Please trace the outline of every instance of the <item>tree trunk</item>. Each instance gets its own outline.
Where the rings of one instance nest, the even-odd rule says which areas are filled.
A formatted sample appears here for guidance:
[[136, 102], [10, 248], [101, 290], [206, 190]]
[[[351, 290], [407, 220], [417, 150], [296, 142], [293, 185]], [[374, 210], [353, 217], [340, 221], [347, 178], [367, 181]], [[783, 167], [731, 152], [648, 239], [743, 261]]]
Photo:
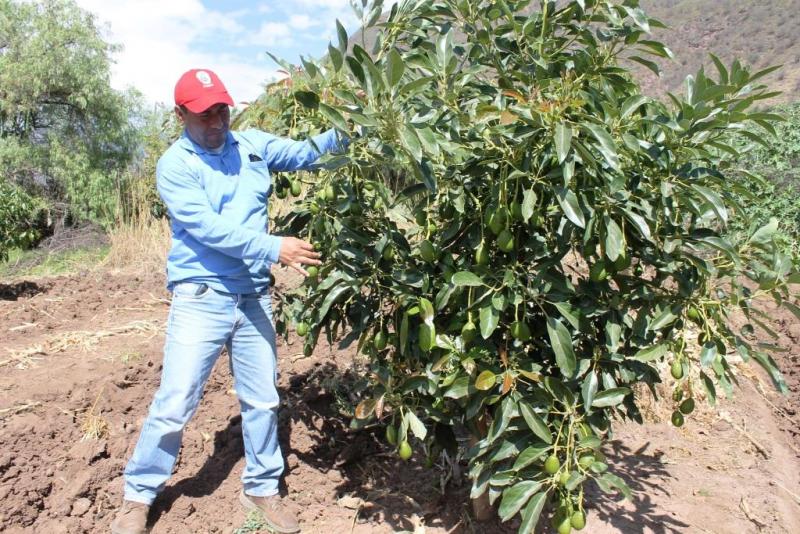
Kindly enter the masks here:
[[[494, 514], [493, 508], [489, 502], [488, 491], [471, 500], [473, 515], [476, 521], [482, 522], [487, 521], [493, 518]], [[476, 419], [475, 430], [470, 439], [470, 446], [474, 445], [486, 436], [488, 432], [488, 425], [486, 419], [486, 414]]]

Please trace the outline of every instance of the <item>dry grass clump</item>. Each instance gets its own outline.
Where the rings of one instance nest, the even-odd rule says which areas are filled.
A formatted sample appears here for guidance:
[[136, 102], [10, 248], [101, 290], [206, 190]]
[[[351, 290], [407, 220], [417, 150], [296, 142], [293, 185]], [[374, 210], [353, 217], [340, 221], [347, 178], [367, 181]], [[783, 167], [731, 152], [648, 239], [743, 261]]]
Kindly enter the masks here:
[[89, 411], [85, 413], [82, 419], [81, 426], [82, 436], [81, 441], [94, 440], [98, 440], [108, 436], [109, 428], [108, 422], [103, 417], [96, 413], [96, 408], [103, 391], [104, 387], [102, 387]]
[[157, 272], [163, 270], [171, 242], [171, 234], [169, 222], [165, 217], [159, 219], [148, 217], [120, 224], [109, 232], [110, 250], [104, 262], [105, 266], [115, 269], [133, 268], [139, 272]]

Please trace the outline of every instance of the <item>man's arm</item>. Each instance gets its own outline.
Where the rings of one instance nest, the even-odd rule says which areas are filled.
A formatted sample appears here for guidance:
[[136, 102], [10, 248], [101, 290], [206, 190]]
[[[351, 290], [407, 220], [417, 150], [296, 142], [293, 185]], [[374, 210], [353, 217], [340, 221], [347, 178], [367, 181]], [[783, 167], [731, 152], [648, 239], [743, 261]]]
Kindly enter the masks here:
[[300, 170], [309, 168], [323, 153], [332, 152], [340, 152], [347, 146], [348, 140], [332, 129], [312, 137], [311, 140], [299, 141], [275, 136], [262, 132], [265, 143], [264, 156], [270, 170], [276, 172]]
[[214, 211], [211, 206], [201, 184], [186, 165], [180, 166], [173, 160], [168, 163], [161, 159], [157, 166], [157, 189], [167, 208], [169, 215], [195, 239], [202, 244], [226, 255], [241, 259], [278, 261], [282, 238], [264, 233], [244, 228], [240, 225], [234, 224]]
[[309, 243], [293, 237], [281, 237], [247, 229], [231, 223], [212, 209], [205, 193], [196, 177], [185, 167], [164, 163], [162, 159], [157, 165], [157, 187], [171, 218], [182, 226], [195, 239], [202, 244], [226, 255], [244, 260], [278, 262], [290, 266], [305, 275], [302, 264], [320, 265], [319, 256]]

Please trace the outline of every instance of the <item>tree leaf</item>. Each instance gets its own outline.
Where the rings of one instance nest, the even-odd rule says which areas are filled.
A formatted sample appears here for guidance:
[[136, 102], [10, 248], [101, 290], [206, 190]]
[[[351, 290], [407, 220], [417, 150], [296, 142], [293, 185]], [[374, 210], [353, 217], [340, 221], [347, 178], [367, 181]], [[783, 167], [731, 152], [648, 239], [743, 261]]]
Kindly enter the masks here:
[[572, 344], [571, 334], [561, 322], [549, 317], [547, 320], [547, 328], [552, 347], [555, 353], [557, 363], [562, 373], [565, 377], [572, 378], [576, 370], [576, 359]]
[[354, 413], [355, 417], [359, 419], [365, 419], [369, 417], [374, 412], [376, 405], [376, 400], [373, 398], [369, 398], [361, 401], [357, 406]]
[[584, 404], [584, 407], [592, 407], [598, 388], [598, 378], [596, 372], [589, 372], [584, 379], [581, 391]]
[[592, 404], [593, 407], [610, 407], [615, 406], [621, 403], [627, 395], [631, 393], [630, 389], [626, 387], [619, 387], [605, 390], [597, 394]]
[[422, 148], [418, 137], [413, 127], [412, 127], [407, 124], [404, 124], [400, 127], [399, 131], [405, 147], [416, 161], [421, 161], [423, 154]]
[[625, 9], [636, 25], [646, 33], [650, 33], [650, 28], [649, 19], [641, 8], [628, 7], [623, 5], [623, 9]]
[[329, 44], [328, 47], [328, 54], [330, 58], [334, 68], [334, 72], [339, 72], [343, 64], [343, 56], [339, 49]]
[[296, 99], [305, 107], [311, 109], [317, 109], [319, 105], [320, 101], [319, 96], [315, 92], [309, 91], [296, 91], [294, 94], [295, 99]]
[[348, 291], [352, 290], [352, 286], [346, 285], [345, 284], [336, 286], [329, 291], [324, 300], [318, 312], [319, 317], [325, 317], [333, 304], [345, 295]]
[[401, 321], [399, 337], [400, 339], [400, 350], [402, 356], [406, 353], [408, 343], [409, 321], [409, 315], [406, 313], [404, 313]]
[[606, 238], [605, 242], [606, 246], [606, 255], [612, 262], [617, 260], [625, 250], [625, 240], [621, 229], [613, 219], [607, 216], [604, 216], [604, 221], [606, 228]]
[[534, 434], [548, 444], [553, 443], [553, 436], [547, 424], [536, 414], [531, 406], [526, 401], [520, 401], [517, 408], [528, 426]]
[[538, 446], [532, 445], [525, 449], [518, 455], [512, 468], [514, 470], [518, 471], [530, 465], [545, 454], [551, 449], [551, 446]]
[[535, 494], [529, 501], [522, 513], [522, 522], [518, 530], [521, 533], [525, 533], [534, 532], [534, 530], [539, 521], [540, 516], [549, 494], [549, 489], [543, 492]]
[[709, 404], [713, 407], [716, 403], [716, 390], [713, 382], [710, 377], [701, 371], [700, 374], [701, 381], [702, 381], [706, 390]]
[[487, 391], [491, 389], [495, 386], [496, 382], [496, 375], [492, 371], [487, 369], [481, 372], [478, 376], [475, 382], [475, 388], [481, 391]]
[[654, 73], [656, 76], [661, 77], [661, 71], [659, 65], [653, 61], [644, 58], [640, 56], [629, 56], [627, 59], [638, 63], [644, 66]]
[[395, 88], [401, 80], [405, 70], [405, 63], [401, 55], [395, 47], [390, 52], [386, 61], [386, 73], [385, 71], [387, 86], [390, 88]]
[[472, 395], [476, 391], [471, 383], [469, 376], [461, 376], [454, 381], [449, 388], [444, 392], [444, 398], [459, 399]]
[[523, 201], [521, 206], [522, 212], [523, 220], [527, 223], [533, 215], [535, 210], [535, 206], [537, 201], [537, 195], [532, 189], [524, 190], [523, 197]]
[[593, 124], [584, 124], [583, 127], [587, 129], [598, 142], [597, 148], [611, 168], [617, 171], [621, 171], [618, 153], [616, 146], [611, 136], [607, 130], [601, 126]]
[[638, 351], [632, 358], [633, 359], [645, 363], [661, 358], [667, 353], [668, 347], [666, 343], [659, 344], [644, 348]]
[[453, 45], [454, 47], [453, 31], [447, 31], [446, 33], [440, 34], [439, 38], [437, 39], [436, 48], [438, 64], [443, 73], [447, 72], [450, 61], [453, 56]]
[[[606, 346], [610, 354], [616, 353], [618, 348], [622, 332], [622, 328], [614, 317], [610, 317], [605, 326]], [[577, 329], [579, 327], [573, 324], [573, 327]]]
[[752, 234], [748, 240], [748, 242], [762, 245], [766, 245], [772, 241], [773, 237], [778, 232], [779, 224], [777, 218], [772, 217], [767, 224], [759, 228]]
[[420, 315], [423, 321], [428, 322], [432, 322], [435, 315], [434, 307], [432, 303], [427, 299], [423, 297], [419, 297], [419, 303]]
[[633, 95], [624, 101], [621, 107], [620, 112], [620, 118], [626, 118], [635, 111], [650, 100], [648, 97], [641, 95]]
[[776, 388], [784, 395], [788, 393], [788, 389], [784, 379], [773, 358], [767, 354], [759, 351], [753, 351], [752, 356], [759, 364], [770, 376]]
[[797, 319], [800, 320], [800, 307], [788, 301], [784, 301], [783, 306], [789, 310], [792, 314], [794, 314]]
[[438, 158], [441, 152], [437, 138], [430, 127], [416, 128], [416, 132], [422, 144], [423, 150], [433, 157]]
[[615, 489], [620, 491], [624, 495], [626, 499], [630, 500], [632, 495], [631, 491], [628, 485], [619, 477], [610, 473], [606, 473], [595, 479], [599, 486], [604, 492], [609, 493]]
[[498, 511], [501, 521], [505, 522], [516, 514], [541, 487], [541, 482], [530, 480], [524, 480], [503, 491], [503, 496]]
[[554, 136], [556, 151], [558, 159], [558, 163], [561, 164], [565, 161], [571, 148], [571, 142], [573, 133], [571, 127], [563, 123], [559, 123], [556, 127]]
[[338, 129], [345, 133], [349, 134], [349, 129], [344, 118], [338, 110], [320, 101], [318, 109], [325, 119]]
[[499, 313], [490, 303], [480, 309], [480, 326], [481, 334], [484, 339], [489, 339], [497, 327], [499, 322]]
[[347, 51], [348, 37], [347, 32], [341, 22], [337, 18], [336, 24], [338, 39], [338, 48], [340, 52], [344, 55]]
[[717, 354], [717, 349], [716, 344], [712, 341], [707, 341], [703, 346], [700, 353], [700, 360], [701, 366], [706, 367], [712, 364], [716, 358]]
[[717, 193], [706, 187], [696, 184], [692, 184], [691, 188], [699, 194], [706, 202], [710, 204], [712, 208], [722, 222], [722, 223], [726, 225], [728, 221], [728, 214], [723, 201]]
[[655, 316], [652, 322], [650, 323], [649, 328], [650, 331], [656, 331], [661, 329], [667, 326], [675, 321], [677, 317], [671, 308], [667, 307]]
[[424, 322], [419, 329], [419, 348], [424, 352], [429, 352], [432, 348], [436, 346], [436, 332], [435, 327], [432, 323]]
[[580, 319], [575, 309], [567, 302], [553, 302], [552, 304], [557, 308], [562, 317], [566, 319], [574, 329], [578, 330], [580, 327]]
[[471, 272], [465, 271], [461, 271], [454, 274], [451, 279], [451, 283], [457, 287], [461, 287], [465, 286], [470, 287], [475, 287], [484, 285], [482, 279], [478, 276]]
[[573, 191], [559, 186], [556, 190], [557, 197], [559, 204], [567, 218], [577, 226], [581, 228], [585, 228], [586, 224], [584, 215], [580, 207], [577, 197]]
[[424, 441], [427, 435], [427, 430], [425, 426], [422, 422], [416, 415], [413, 411], [405, 411], [403, 416], [407, 419], [408, 426], [412, 432], [417, 438]]
[[642, 237], [648, 241], [652, 242], [652, 237], [651, 232], [646, 220], [642, 216], [637, 214], [630, 210], [624, 209], [623, 211], [626, 217], [633, 223], [634, 227], [638, 229]]

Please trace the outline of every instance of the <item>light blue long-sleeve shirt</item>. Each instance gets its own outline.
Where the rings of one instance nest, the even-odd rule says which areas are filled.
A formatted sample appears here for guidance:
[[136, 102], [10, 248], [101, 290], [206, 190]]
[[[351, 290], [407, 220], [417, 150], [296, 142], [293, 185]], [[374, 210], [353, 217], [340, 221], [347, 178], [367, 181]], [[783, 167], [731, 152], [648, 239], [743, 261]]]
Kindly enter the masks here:
[[280, 138], [255, 129], [242, 132], [229, 132], [223, 149], [219, 154], [208, 152], [191, 140], [186, 133], [167, 150], [157, 164], [157, 189], [167, 208], [171, 220], [172, 245], [167, 262], [167, 286], [169, 290], [176, 282], [187, 281], [206, 284], [216, 290], [233, 293], [250, 293], [262, 291], [269, 283], [269, 266], [278, 261], [282, 238], [268, 233], [268, 195], [272, 187], [271, 172], [308, 169], [320, 155], [314, 145], [323, 153], [340, 150], [341, 145], [336, 132], [331, 130], [313, 137], [313, 143]]

